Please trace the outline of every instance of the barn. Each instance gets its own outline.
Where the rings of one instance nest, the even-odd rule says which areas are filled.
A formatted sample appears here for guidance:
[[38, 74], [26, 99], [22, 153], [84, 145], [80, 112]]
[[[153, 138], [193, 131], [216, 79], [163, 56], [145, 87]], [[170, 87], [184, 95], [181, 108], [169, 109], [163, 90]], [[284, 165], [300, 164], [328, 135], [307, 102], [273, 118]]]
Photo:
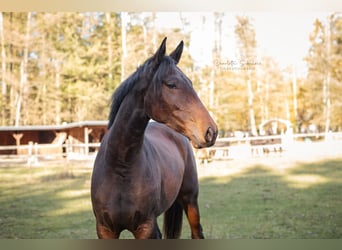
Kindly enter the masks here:
[[67, 148], [75, 152], [81, 152], [86, 154], [96, 149], [91, 145], [100, 142], [107, 129], [108, 121], [81, 121], [83, 122], [66, 123], [59, 125], [43, 125], [21, 126], [0, 126], [0, 155], [16, 155], [27, 154], [30, 149], [29, 145], [45, 145], [45, 147], [39, 147], [39, 154], [57, 154], [65, 152]]

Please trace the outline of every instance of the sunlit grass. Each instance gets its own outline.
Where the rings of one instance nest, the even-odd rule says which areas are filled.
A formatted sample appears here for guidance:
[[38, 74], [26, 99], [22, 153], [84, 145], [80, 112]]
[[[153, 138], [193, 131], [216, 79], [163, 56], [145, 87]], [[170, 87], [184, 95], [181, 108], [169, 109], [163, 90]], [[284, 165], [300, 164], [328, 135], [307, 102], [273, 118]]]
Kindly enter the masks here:
[[289, 182], [289, 186], [296, 188], [306, 188], [316, 185], [322, 184], [328, 182], [328, 180], [324, 177], [317, 175], [288, 175], [285, 179]]
[[84, 168], [71, 166], [65, 167], [53, 167], [22, 167], [0, 168], [0, 204], [1, 208], [0, 219], [0, 238], [95, 238], [94, 221], [91, 207], [89, 190], [91, 169], [87, 168], [85, 173]]
[[[311, 163], [298, 163], [279, 165], [280, 161], [276, 159], [269, 159], [266, 164], [256, 163], [243, 168], [233, 161], [219, 163], [227, 168], [240, 168], [239, 172], [223, 171], [222, 166], [213, 164], [208, 166], [213, 168], [210, 177], [201, 177], [201, 186], [200, 193], [202, 218], [203, 226], [209, 238], [340, 238], [342, 234], [342, 212], [339, 208], [342, 204], [341, 192], [342, 188], [342, 160], [334, 160]], [[215, 167], [219, 175], [215, 175]]]
[[[329, 160], [314, 162], [288, 162], [281, 158], [258, 159], [251, 162], [240, 160], [219, 162], [215, 161], [206, 166], [199, 166], [200, 192], [199, 201], [203, 230], [206, 238], [218, 239], [223, 238], [342, 238], [342, 201], [341, 197], [342, 183], [342, 159]], [[0, 238], [96, 238], [95, 221], [90, 202], [90, 179], [92, 167], [76, 166], [48, 166], [30, 167], [22, 166], [0, 167]], [[184, 215], [182, 238], [190, 238], [190, 231], [187, 221]], [[122, 232], [122, 238], [133, 238], [129, 232]], [[162, 217], [159, 217], [159, 225], [162, 229]]]

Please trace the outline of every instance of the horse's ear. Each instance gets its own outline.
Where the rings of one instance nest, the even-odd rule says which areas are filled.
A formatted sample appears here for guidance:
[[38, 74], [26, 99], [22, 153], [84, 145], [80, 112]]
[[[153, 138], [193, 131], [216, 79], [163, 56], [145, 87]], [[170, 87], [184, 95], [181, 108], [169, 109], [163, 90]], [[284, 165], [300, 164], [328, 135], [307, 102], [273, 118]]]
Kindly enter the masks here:
[[183, 50], [184, 43], [182, 40], [177, 47], [169, 56], [175, 60], [175, 61], [177, 65], [181, 57]]
[[165, 55], [166, 51], [166, 43], [167, 37], [165, 37], [162, 42], [160, 46], [153, 57], [156, 64], [159, 64], [161, 62]]

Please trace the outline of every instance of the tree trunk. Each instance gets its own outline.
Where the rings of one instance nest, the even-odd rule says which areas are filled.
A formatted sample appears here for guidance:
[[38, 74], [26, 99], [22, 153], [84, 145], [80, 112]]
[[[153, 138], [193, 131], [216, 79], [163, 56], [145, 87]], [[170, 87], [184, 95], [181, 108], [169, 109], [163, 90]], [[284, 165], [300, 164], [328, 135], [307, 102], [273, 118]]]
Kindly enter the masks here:
[[19, 90], [17, 93], [15, 118], [15, 126], [19, 126], [20, 121], [21, 111], [23, 91], [24, 85], [26, 81], [25, 79], [24, 64], [25, 63], [21, 62], [20, 69], [20, 85]]
[[260, 108], [261, 123], [262, 122], [266, 121], [265, 120], [265, 111], [266, 109], [264, 99], [263, 92], [263, 88], [262, 84], [260, 80], [258, 80], [257, 83], [257, 94], [259, 98]]
[[56, 69], [55, 78], [55, 85], [57, 96], [56, 100], [55, 101], [55, 112], [56, 114], [55, 119], [55, 123], [58, 124], [56, 125], [61, 124], [61, 106], [60, 89], [61, 83], [60, 78], [61, 66], [59, 61], [56, 62], [55, 71]]
[[125, 78], [125, 62], [127, 55], [126, 38], [126, 33], [127, 19], [127, 15], [129, 15], [125, 12], [121, 12], [121, 35], [122, 41], [121, 39], [122, 45], [122, 50], [121, 67], [121, 83]]
[[20, 72], [20, 88], [19, 88], [16, 108], [15, 125], [15, 126], [19, 126], [22, 110], [22, 104], [25, 92], [26, 92], [27, 84], [27, 74], [28, 54], [28, 50], [30, 34], [31, 19], [32, 13], [28, 12], [27, 16], [26, 31], [24, 44], [23, 53], [23, 59], [21, 63]]
[[1, 97], [0, 102], [2, 107], [1, 110], [1, 125], [6, 125], [6, 106], [7, 100], [6, 96], [7, 94], [6, 75], [6, 61], [5, 42], [4, 35], [3, 16], [1, 11], [0, 13], [0, 32], [1, 52], [1, 70], [2, 68], [1, 75]]
[[153, 54], [157, 49], [157, 37], [156, 22], [155, 24], [156, 18], [156, 13], [154, 12], [153, 11], [152, 16], [153, 29], [152, 32], [152, 38]]
[[331, 79], [330, 66], [329, 64], [331, 60], [331, 32], [332, 26], [331, 28], [332, 20], [332, 15], [330, 15], [328, 19], [327, 40], [326, 51], [327, 49], [327, 57], [325, 65], [326, 75], [326, 76], [323, 83], [323, 101], [324, 105], [325, 125], [325, 133], [328, 133], [330, 129], [330, 118], [331, 110], [330, 89], [330, 83]]
[[252, 135], [256, 136], [257, 134], [257, 132], [255, 118], [253, 105], [254, 93], [253, 95], [252, 85], [249, 74], [247, 72], [248, 77], [247, 81], [248, 95], [248, 105], [250, 120], [250, 127]]
[[292, 78], [293, 96], [293, 116], [294, 128], [297, 128], [297, 111], [298, 107], [297, 102], [297, 76], [295, 67], [293, 64], [292, 69]]
[[108, 76], [109, 80], [112, 80], [113, 78], [113, 71], [112, 73], [113, 67], [113, 56], [112, 39], [112, 31], [113, 33], [111, 15], [108, 11], [105, 15], [108, 29], [107, 35], [107, 39], [108, 57]]
[[[254, 61], [256, 54], [256, 44], [255, 31], [251, 24], [249, 19], [244, 16], [237, 16], [238, 23], [235, 27], [235, 33], [239, 40], [239, 44], [240, 56], [242, 60], [248, 60], [252, 58]], [[257, 135], [257, 133], [253, 103], [254, 97], [253, 89], [252, 84], [252, 80], [256, 80], [251, 73], [249, 69], [247, 69], [242, 72], [243, 80], [246, 81], [247, 87], [247, 99], [248, 97], [247, 105], [249, 117], [250, 128], [252, 135]], [[245, 66], [248, 67], [248, 65]]]

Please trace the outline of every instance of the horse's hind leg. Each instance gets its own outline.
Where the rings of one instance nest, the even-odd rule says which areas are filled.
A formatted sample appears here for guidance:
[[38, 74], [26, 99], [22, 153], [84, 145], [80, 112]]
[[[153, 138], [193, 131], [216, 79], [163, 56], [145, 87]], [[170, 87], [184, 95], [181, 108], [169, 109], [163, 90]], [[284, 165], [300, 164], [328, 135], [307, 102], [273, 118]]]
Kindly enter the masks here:
[[192, 201], [194, 202], [184, 203], [183, 202], [183, 206], [191, 229], [191, 235], [192, 239], [202, 239], [204, 238], [202, 230], [202, 227], [200, 223], [200, 217], [199, 210], [198, 206], [197, 201]]

